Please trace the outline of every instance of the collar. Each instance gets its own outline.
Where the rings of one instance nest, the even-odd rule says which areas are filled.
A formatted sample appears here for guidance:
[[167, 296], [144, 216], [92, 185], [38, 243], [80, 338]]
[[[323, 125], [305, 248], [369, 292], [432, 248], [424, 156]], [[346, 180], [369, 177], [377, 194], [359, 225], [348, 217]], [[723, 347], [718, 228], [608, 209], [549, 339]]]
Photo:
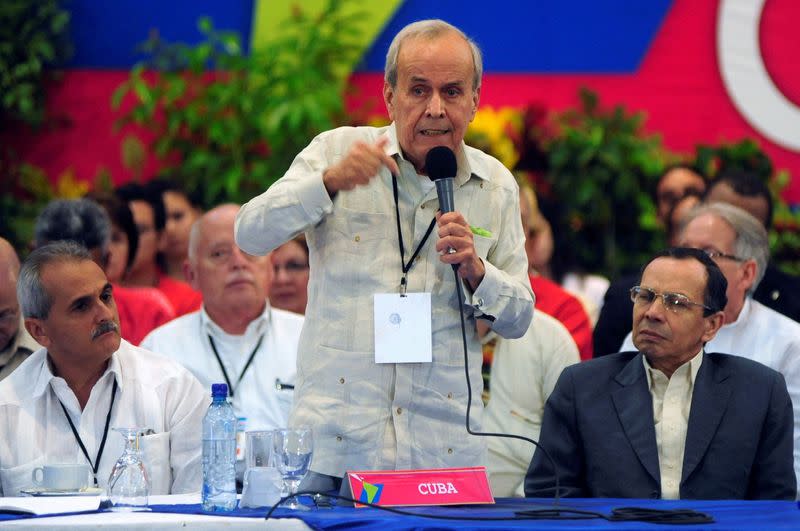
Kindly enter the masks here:
[[[46, 348], [40, 348], [31, 356], [38, 356], [40, 359], [36, 361], [40, 367], [33, 386], [32, 398], [38, 398], [45, 394], [53, 380], [60, 377], [54, 375], [52, 369], [48, 353]], [[106, 370], [100, 378], [97, 383], [109, 377], [111, 373], [116, 380], [120, 391], [124, 390], [123, 389], [122, 368], [119, 360], [119, 350], [112, 354]], [[120, 351], [127, 342], [122, 340], [120, 347]]]
[[264, 311], [249, 323], [243, 335], [238, 336], [225, 332], [219, 325], [215, 323], [207, 313], [203, 304], [199, 313], [200, 317], [200, 327], [203, 332], [216, 338], [220, 338], [224, 339], [232, 337], [242, 337], [252, 335], [259, 335], [269, 326], [271, 318], [271, 308], [268, 298], [265, 304]]
[[[454, 184], [460, 186], [467, 182], [473, 176], [485, 180], [489, 180], [488, 176], [490, 173], [484, 162], [480, 157], [476, 156], [479, 151], [466, 145], [462, 140], [460, 148], [456, 154], [458, 169]], [[385, 153], [397, 159], [408, 161], [404, 157], [397, 138], [396, 122], [392, 122], [390, 125], [380, 130], [379, 136], [386, 136], [389, 140], [385, 148]]]
[[730, 328], [739, 326], [741, 324], [749, 322], [749, 317], [752, 310], [752, 301], [750, 296], [746, 296], [744, 303], [741, 309], [737, 318], [734, 322], [724, 324], [722, 328]]
[[[702, 363], [704, 350], [702, 348], [693, 358], [682, 365], [673, 373], [673, 377], [680, 370], [688, 364], [689, 366], [689, 371], [688, 375], [690, 383], [693, 386], [696, 379], [696, 376]], [[648, 383], [648, 389], [652, 388], [652, 372], [658, 372], [663, 375], [659, 370], [652, 367], [646, 357], [642, 354], [642, 358]]]
[[27, 351], [27, 353], [31, 353], [39, 349], [40, 345], [31, 337], [24, 326], [24, 319], [20, 313], [20, 321], [18, 330], [14, 337], [10, 342], [7, 348], [0, 353], [0, 367], [6, 364], [17, 355], [18, 351], [23, 350]]

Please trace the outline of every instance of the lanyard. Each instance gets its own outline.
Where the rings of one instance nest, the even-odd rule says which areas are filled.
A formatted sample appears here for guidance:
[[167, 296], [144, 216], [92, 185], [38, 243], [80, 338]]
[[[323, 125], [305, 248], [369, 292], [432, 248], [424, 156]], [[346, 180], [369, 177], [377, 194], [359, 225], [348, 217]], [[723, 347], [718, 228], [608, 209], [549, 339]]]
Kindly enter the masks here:
[[58, 399], [64, 413], [75, 438], [82, 452], [92, 468], [94, 481], [94, 486], [98, 486], [97, 475], [100, 461], [102, 456], [108, 433], [112, 411], [115, 399], [117, 388], [117, 381], [114, 379], [112, 390], [112, 394], [101, 441], [94, 464], [93, 464], [85, 446], [63, 403]]
[[[220, 356], [216, 348], [215, 343], [211, 335], [208, 335], [209, 341], [213, 352], [217, 360], [229, 389], [229, 395], [232, 399], [234, 396], [234, 388], [225, 369]], [[236, 383], [237, 386], [242, 380], [250, 366], [264, 338], [264, 334], [262, 334], [259, 339], [255, 347], [249, 357]]]
[[415, 259], [426, 242], [432, 231], [436, 221], [435, 215], [431, 221], [424, 236], [414, 251], [407, 264], [404, 257], [405, 253], [403, 239], [400, 221], [398, 191], [397, 178], [392, 174], [393, 193], [395, 205], [397, 226], [402, 273], [403, 273], [400, 284], [400, 295], [406, 297], [407, 281], [407, 274], [413, 266]]

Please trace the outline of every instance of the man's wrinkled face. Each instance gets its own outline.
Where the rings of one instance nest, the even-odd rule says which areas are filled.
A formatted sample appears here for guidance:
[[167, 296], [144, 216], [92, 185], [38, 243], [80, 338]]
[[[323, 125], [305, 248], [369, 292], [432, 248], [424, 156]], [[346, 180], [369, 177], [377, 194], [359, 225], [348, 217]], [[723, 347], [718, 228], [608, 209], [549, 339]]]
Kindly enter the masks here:
[[475, 116], [479, 100], [479, 90], [472, 89], [475, 73], [471, 47], [458, 33], [448, 32], [432, 38], [418, 37], [406, 39], [400, 47], [397, 62], [397, 86], [392, 88], [387, 82], [384, 86], [384, 98], [390, 117], [396, 124], [398, 140], [405, 158], [411, 162], [419, 172], [423, 171], [426, 155], [431, 148], [445, 145], [457, 153], [460, 149], [468, 125]]
[[88, 260], [51, 262], [42, 269], [41, 280], [43, 287], [52, 299], [52, 306], [46, 319], [26, 318], [26, 327], [37, 342], [46, 347], [53, 358], [62, 362], [95, 363], [107, 360], [119, 347], [121, 339], [117, 309], [112, 294], [112, 288], [103, 271], [95, 262]]
[[188, 277], [193, 287], [202, 293], [204, 306], [214, 312], [224, 312], [236, 306], [248, 305], [254, 307], [261, 307], [265, 304], [272, 274], [272, 269], [269, 256], [256, 256], [247, 254], [236, 245], [234, 238], [234, 223], [237, 209], [223, 209], [219, 211], [211, 211], [202, 218], [196, 256], [189, 261]]
[[747, 291], [752, 285], [754, 280], [746, 267], [747, 262], [754, 263], [753, 260], [738, 260], [730, 257], [735, 256], [735, 245], [737, 236], [734, 228], [720, 217], [712, 213], [705, 213], [695, 218], [685, 226], [678, 238], [680, 246], [700, 249], [713, 254], [723, 254], [729, 257], [717, 256], [713, 258], [725, 277], [728, 283], [726, 294], [728, 299], [728, 307], [738, 308], [743, 304]]
[[667, 257], [662, 257], [654, 260], [647, 266], [640, 281], [640, 286], [658, 294], [671, 293], [682, 295], [695, 304], [668, 308], [661, 296], [657, 296], [649, 303], [644, 301], [634, 302], [632, 339], [637, 349], [643, 353], [654, 366], [668, 365], [676, 368], [692, 358], [699, 352], [703, 344], [712, 338], [716, 331], [710, 318], [704, 317], [703, 302], [707, 279], [707, 274], [704, 265], [695, 259], [678, 259]]

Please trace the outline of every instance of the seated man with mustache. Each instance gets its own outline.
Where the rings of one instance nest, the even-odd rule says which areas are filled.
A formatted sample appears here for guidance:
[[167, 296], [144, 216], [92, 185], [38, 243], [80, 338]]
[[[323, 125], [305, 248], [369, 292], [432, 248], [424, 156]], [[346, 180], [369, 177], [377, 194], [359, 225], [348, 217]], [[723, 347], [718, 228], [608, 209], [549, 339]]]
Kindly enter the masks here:
[[32, 485], [32, 469], [47, 464], [87, 463], [93, 474], [95, 486], [105, 488], [114, 463], [123, 452], [124, 440], [117, 433], [108, 433], [115, 427], [137, 427], [147, 432], [139, 440], [151, 486], [150, 494], [186, 493], [199, 490], [201, 482], [201, 422], [209, 400], [203, 387], [187, 370], [172, 361], [132, 345], [120, 338], [118, 315], [111, 286], [102, 270], [83, 246], [71, 241], [58, 241], [35, 249], [22, 265], [17, 286], [17, 293], [26, 329], [43, 348], [36, 351], [0, 384], [0, 495], [13, 496]]
[[152, 331], [143, 341], [142, 346], [165, 355], [185, 366], [208, 388], [215, 382], [227, 382], [233, 408], [240, 421], [240, 430], [268, 430], [287, 426], [295, 380], [297, 347], [303, 322], [302, 316], [272, 307], [267, 299], [273, 270], [270, 257], [249, 255], [238, 248], [234, 240], [234, 224], [239, 205], [225, 204], [210, 210], [193, 224], [189, 237], [188, 258], [184, 265], [184, 273], [193, 288], [203, 293], [203, 305], [201, 309], [178, 318]]

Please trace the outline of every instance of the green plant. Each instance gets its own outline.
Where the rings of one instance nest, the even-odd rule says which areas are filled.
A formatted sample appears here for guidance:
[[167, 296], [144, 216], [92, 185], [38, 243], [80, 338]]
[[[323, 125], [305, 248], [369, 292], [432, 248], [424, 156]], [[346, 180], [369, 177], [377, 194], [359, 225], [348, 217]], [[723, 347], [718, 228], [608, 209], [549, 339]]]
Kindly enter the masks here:
[[800, 274], [800, 210], [791, 208], [782, 198], [782, 192], [789, 182], [790, 177], [787, 171], [774, 172], [773, 163], [753, 139], [745, 139], [735, 143], [723, 143], [718, 146], [698, 145], [696, 149], [698, 166], [712, 177], [722, 168], [736, 168], [753, 172], [767, 184], [773, 196], [773, 223], [769, 232], [771, 255], [772, 261], [788, 273]]
[[557, 275], [571, 269], [601, 273], [613, 279], [621, 272], [638, 268], [655, 251], [664, 246], [664, 235], [657, 222], [652, 192], [663, 168], [666, 155], [658, 136], [647, 135], [642, 131], [643, 114], [628, 114], [621, 105], [609, 110], [601, 109], [596, 94], [582, 88], [579, 109], [565, 111], [554, 118], [558, 129], [552, 137], [544, 140], [547, 159], [545, 178], [550, 187], [550, 202], [556, 206], [554, 219], [550, 219], [556, 240], [553, 266]]
[[45, 91], [43, 82], [47, 66], [55, 65], [69, 56], [71, 49], [67, 33], [70, 14], [61, 8], [59, 0], [4, 0], [0, 5], [0, 122], [0, 130], [17, 121], [32, 126], [41, 126], [45, 115]]
[[143, 47], [151, 56], [148, 62], [134, 66], [129, 79], [114, 93], [113, 104], [118, 109], [126, 95], [134, 93], [136, 101], [118, 122], [119, 126], [134, 123], [154, 133], [153, 149], [169, 172], [191, 189], [201, 190], [207, 206], [223, 201], [245, 201], [266, 188], [284, 173], [295, 156], [319, 132], [347, 123], [343, 104], [347, 69], [360, 52], [358, 37], [360, 30], [359, 13], [343, 13], [342, 7], [346, 0], [329, 0], [320, 13], [312, 15], [296, 7], [287, 23], [286, 35], [245, 56], [242, 52], [239, 36], [234, 32], [216, 30], [206, 17], [198, 22], [205, 40], [194, 46], [165, 43], [155, 34]]

